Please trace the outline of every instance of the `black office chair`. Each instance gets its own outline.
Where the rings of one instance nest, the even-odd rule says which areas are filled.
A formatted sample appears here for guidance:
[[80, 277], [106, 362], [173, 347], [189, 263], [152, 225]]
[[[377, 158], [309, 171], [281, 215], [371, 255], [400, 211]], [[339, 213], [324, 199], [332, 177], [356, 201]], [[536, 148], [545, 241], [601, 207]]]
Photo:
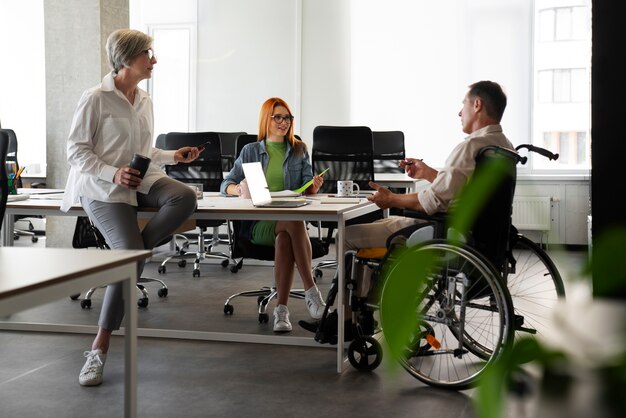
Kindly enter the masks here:
[[[404, 133], [401, 131], [373, 131], [373, 147], [374, 169], [375, 173], [404, 173], [404, 169], [399, 166], [399, 161], [405, 159], [405, 144]], [[402, 215], [402, 211], [397, 208], [390, 208], [390, 215]], [[389, 188], [393, 193], [406, 193], [406, 189], [402, 188]]]
[[[6, 166], [3, 162], [0, 166], [0, 229], [1, 229], [4, 216], [9, 193], [8, 178], [8, 174], [6, 168]], [[5, 161], [8, 152], [9, 142], [9, 138], [7, 133], [0, 130], [0, 161]]]
[[[79, 216], [77, 219], [73, 236], [72, 243], [73, 248], [81, 249], [86, 248], [96, 248], [105, 250], [110, 249], [102, 234], [87, 216]], [[157, 293], [159, 297], [167, 297], [168, 293], [168, 288], [165, 282], [157, 278], [139, 277], [136, 287], [141, 295], [137, 302], [138, 307], [144, 308], [148, 306], [149, 302], [149, 295], [145, 287], [140, 283], [155, 282], [161, 285]], [[99, 288], [90, 288], [85, 294], [80, 303], [81, 308], [88, 309], [92, 307], [92, 299], [93, 293]], [[73, 300], [77, 300], [81, 294], [76, 294], [69, 296]], [[170, 239], [168, 237], [161, 245]]]
[[[371, 190], [368, 183], [374, 180], [373, 141], [372, 132], [369, 127], [361, 126], [316, 126], [313, 132], [312, 161], [313, 171], [318, 174], [328, 168], [329, 170], [324, 177], [324, 183], [319, 193], [337, 193], [337, 180], [351, 180], [359, 185], [360, 190]], [[333, 240], [333, 235], [336, 228], [336, 222], [322, 222], [317, 225], [328, 230], [324, 241], [327, 251]], [[377, 211], [369, 215], [352, 220], [348, 224], [356, 223], [371, 222], [382, 217], [382, 211]], [[336, 268], [336, 260], [319, 262], [315, 269], [315, 276], [319, 279], [322, 275], [321, 268]]]
[[[168, 176], [182, 182], [192, 184], [197, 183], [202, 184], [204, 191], [214, 192], [219, 191], [223, 178], [220, 139], [218, 134], [214, 132], [195, 132], [191, 133], [171, 132], [165, 136], [165, 149], [176, 150], [184, 146], [205, 146], [197, 160], [190, 163], [181, 163], [174, 165], [167, 165], [165, 169]], [[232, 255], [232, 233], [229, 223], [224, 220], [197, 220], [196, 225], [199, 229], [196, 254], [188, 253], [172, 256], [163, 261], [159, 268], [159, 273], [166, 273], [165, 265], [171, 258], [182, 258], [180, 265], [184, 267], [183, 259], [194, 257], [193, 277], [200, 277], [200, 271], [199, 267], [201, 260], [209, 258], [222, 260], [221, 265], [226, 268], [233, 261], [232, 256], [221, 252], [213, 251], [213, 248], [221, 244], [228, 245]], [[227, 226], [228, 240], [220, 239], [219, 228], [223, 225]], [[207, 228], [212, 228], [213, 232], [210, 238], [206, 237]]]
[[405, 143], [403, 131], [372, 131], [373, 141], [374, 173], [381, 173], [398, 172], [403, 173], [404, 171], [399, 165], [399, 161], [405, 159]]
[[223, 172], [229, 172], [232, 168], [237, 154], [236, 151], [236, 139], [241, 135], [246, 134], [246, 132], [216, 132], [219, 136], [221, 145], [222, 159], [222, 168]]
[[[18, 160], [18, 143], [16, 133], [11, 129], [0, 129], [3, 132], [8, 136], [9, 140], [7, 155], [4, 160], [8, 164], [10, 163], [15, 166], [15, 169], [19, 171], [20, 167]], [[33, 218], [33, 216], [15, 216], [15, 222], [21, 220], [26, 223], [28, 229], [18, 228], [14, 227], [14, 239], [16, 240], [20, 238], [20, 236], [29, 236], [34, 244], [38, 241], [38, 237], [34, 232], [34, 226], [28, 218]], [[16, 186], [18, 188], [23, 188], [21, 177], [17, 179]], [[38, 186], [35, 183], [33, 187]]]

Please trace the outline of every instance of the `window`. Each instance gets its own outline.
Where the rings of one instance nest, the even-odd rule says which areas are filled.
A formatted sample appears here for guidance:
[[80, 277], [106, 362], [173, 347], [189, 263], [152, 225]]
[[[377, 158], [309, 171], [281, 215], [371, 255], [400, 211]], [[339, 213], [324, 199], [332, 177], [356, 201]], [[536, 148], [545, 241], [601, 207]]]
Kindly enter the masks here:
[[3, 128], [15, 130], [18, 141], [19, 164], [25, 168], [25, 176], [46, 176], [46, 85], [45, 62], [44, 21], [44, 7], [43, 0], [15, 1], [0, 1], [0, 56], [3, 60], [0, 66], [0, 121]]
[[154, 110], [154, 134], [155, 138], [160, 134], [174, 131], [185, 132], [195, 131], [195, 89], [196, 91], [195, 76], [192, 71], [195, 67], [195, 46], [192, 42], [195, 38], [195, 25], [191, 24], [184, 25], [149, 25], [148, 32], [154, 39], [154, 50], [158, 60], [158, 71], [154, 71], [153, 77], [148, 82], [148, 90], [153, 100]]
[[589, 79], [585, 68], [578, 68], [576, 69], [562, 69], [540, 70], [537, 77], [538, 101], [544, 103], [559, 103], [582, 102], [588, 99], [585, 88]]
[[535, 91], [531, 124], [533, 128], [533, 143], [561, 154], [557, 164], [549, 163], [538, 157], [533, 158], [531, 165], [532, 171], [588, 172], [590, 165], [590, 98], [591, 34], [590, 22], [591, 6], [589, 0], [535, 0], [534, 4], [536, 20], [533, 53], [534, 91]]
[[[582, 40], [587, 37], [589, 27], [586, 21], [588, 14], [588, 8], [585, 6], [575, 6], [571, 7], [553, 7], [540, 9], [538, 19], [539, 39], [546, 42], [553, 41]], [[536, 2], [539, 8], [548, 3], [554, 3], [538, 0]], [[560, 1], [560, 3], [573, 3], [577, 1]]]

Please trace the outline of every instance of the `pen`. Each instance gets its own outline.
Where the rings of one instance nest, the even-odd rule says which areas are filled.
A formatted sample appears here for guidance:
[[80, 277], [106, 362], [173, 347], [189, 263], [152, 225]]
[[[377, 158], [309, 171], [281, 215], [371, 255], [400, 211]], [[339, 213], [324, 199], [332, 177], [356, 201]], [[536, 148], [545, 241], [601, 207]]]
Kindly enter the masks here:
[[13, 187], [16, 187], [18, 178], [19, 178], [24, 169], [24, 167], [21, 167], [18, 172], [14, 175], [14, 177], [12, 181], [13, 183]]

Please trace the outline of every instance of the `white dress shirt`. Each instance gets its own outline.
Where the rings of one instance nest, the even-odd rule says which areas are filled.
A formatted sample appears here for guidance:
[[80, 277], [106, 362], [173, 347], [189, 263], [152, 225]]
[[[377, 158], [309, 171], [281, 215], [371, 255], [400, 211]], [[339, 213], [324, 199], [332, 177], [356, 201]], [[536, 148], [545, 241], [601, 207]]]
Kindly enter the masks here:
[[[67, 159], [71, 166], [61, 210], [66, 212], [73, 205], [79, 204], [80, 197], [86, 197], [97, 201], [123, 203], [137, 206], [137, 192], [146, 194], [154, 182], [167, 175], [160, 169], [159, 164], [175, 164], [174, 155], [176, 151], [165, 151], [152, 147], [153, 130], [153, 108], [151, 99], [145, 91], [138, 88], [134, 103], [131, 105], [123, 93], [115, 87], [113, 73], [109, 73], [103, 79], [101, 84], [84, 92], [77, 106], [73, 119], [67, 144]], [[113, 183], [114, 175], [119, 168], [129, 164], [134, 153], [149, 156], [152, 161], [137, 191], [133, 191]]]

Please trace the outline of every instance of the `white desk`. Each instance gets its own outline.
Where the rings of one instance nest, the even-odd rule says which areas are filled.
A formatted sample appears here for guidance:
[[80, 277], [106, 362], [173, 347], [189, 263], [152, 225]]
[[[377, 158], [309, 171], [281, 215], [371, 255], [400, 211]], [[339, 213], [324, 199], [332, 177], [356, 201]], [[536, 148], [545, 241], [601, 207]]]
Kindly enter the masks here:
[[133, 294], [137, 278], [137, 262], [151, 256], [151, 251], [142, 250], [124, 251], [94, 251], [66, 249], [32, 248], [22, 248], [2, 247], [0, 251], [0, 318], [41, 304], [64, 298], [71, 294], [82, 291], [86, 288], [104, 285], [118, 281], [124, 281], [125, 308], [126, 312], [125, 337], [125, 417], [135, 417], [137, 410], [137, 381], [136, 377], [137, 371], [136, 357], [137, 345], [137, 311], [134, 301]]
[[429, 184], [426, 180], [410, 178], [406, 173], [375, 173], [374, 178], [375, 178], [375, 182], [383, 186], [395, 188], [406, 188], [409, 193], [417, 192], [427, 186]]
[[[254, 208], [250, 200], [233, 197], [221, 197], [214, 193], [205, 193], [204, 198], [198, 201], [198, 208], [191, 218], [218, 220], [222, 219], [235, 220], [283, 220], [328, 221], [337, 223], [337, 254], [344, 254], [343, 237], [346, 221], [378, 210], [377, 206], [362, 198], [359, 203], [343, 204], [321, 204], [319, 198], [311, 200], [311, 204], [297, 208]], [[322, 346], [311, 338], [284, 336], [279, 336], [174, 330], [150, 329], [138, 328], [138, 335], [142, 337], [173, 338], [204, 340], [314, 346]], [[78, 206], [71, 209], [66, 213], [59, 211], [61, 194], [40, 194], [27, 200], [14, 202], [7, 205], [3, 229], [3, 245], [10, 246], [13, 242], [12, 227], [7, 228], [7, 224], [12, 226], [14, 215], [84, 216], [85, 212]], [[338, 338], [337, 351], [337, 371], [341, 372], [348, 366], [344, 354], [344, 338]], [[343, 302], [344, 256], [337, 256], [340, 283], [336, 300]], [[67, 325], [46, 326], [48, 330], [58, 332], [79, 332], [87, 327]], [[339, 321], [339, 335], [343, 335], [344, 322], [343, 309], [338, 309]], [[151, 217], [154, 212], [149, 210], [140, 211], [140, 217]], [[29, 324], [20, 324], [21, 329], [26, 329]], [[0, 330], [7, 325], [0, 323]], [[42, 331], [41, 327], [32, 330]]]

